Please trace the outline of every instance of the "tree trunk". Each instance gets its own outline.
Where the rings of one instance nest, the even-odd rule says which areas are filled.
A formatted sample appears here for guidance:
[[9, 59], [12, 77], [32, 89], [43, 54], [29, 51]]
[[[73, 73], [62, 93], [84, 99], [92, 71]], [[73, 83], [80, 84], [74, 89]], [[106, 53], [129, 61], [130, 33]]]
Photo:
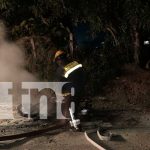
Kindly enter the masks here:
[[35, 45], [33, 37], [31, 37], [30, 41], [32, 48], [32, 52], [35, 59], [36, 57]]
[[139, 33], [137, 32], [133, 33], [135, 34], [135, 40], [133, 44], [134, 44], [134, 59], [136, 64], [139, 64], [139, 58], [140, 50], [140, 46]]
[[111, 27], [107, 27], [106, 30], [109, 31], [113, 38], [117, 47], [119, 45], [119, 43]]
[[140, 50], [140, 36], [138, 31], [135, 26], [134, 28], [133, 26], [132, 34], [131, 32], [132, 41], [132, 45], [134, 52], [134, 56], [133, 54], [135, 64], [139, 64], [139, 60]]
[[68, 40], [69, 50], [70, 55], [73, 59], [74, 47], [74, 38], [73, 34], [69, 28], [70, 27], [66, 27], [61, 23], [60, 22], [60, 26], [65, 29], [68, 33], [69, 39], [68, 38], [69, 42]]
[[69, 44], [70, 54], [73, 59], [74, 44], [73, 38], [73, 34], [67, 26], [67, 30], [69, 35]]

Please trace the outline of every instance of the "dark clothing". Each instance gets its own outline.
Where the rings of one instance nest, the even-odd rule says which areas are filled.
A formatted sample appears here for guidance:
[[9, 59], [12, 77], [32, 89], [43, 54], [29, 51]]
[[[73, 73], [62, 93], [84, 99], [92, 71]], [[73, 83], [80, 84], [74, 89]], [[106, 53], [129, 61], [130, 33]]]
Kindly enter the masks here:
[[65, 92], [70, 92], [71, 87], [73, 87], [75, 90], [75, 96], [82, 96], [83, 94], [85, 82], [85, 76], [83, 68], [79, 68], [71, 73], [68, 77], [68, 78], [63, 77], [64, 71], [65, 70], [61, 67], [60, 66], [57, 70], [57, 79], [61, 82], [69, 82], [65, 84], [63, 88], [63, 90], [68, 90]]
[[83, 68], [80, 68], [76, 70], [70, 74], [68, 78], [68, 82], [72, 82], [73, 87], [74, 85], [75, 91], [75, 96], [79, 96], [79, 97], [83, 96], [84, 90], [85, 81], [85, 77], [84, 73]]
[[62, 93], [71, 93], [71, 88], [73, 87], [75, 91], [74, 96], [72, 96], [70, 101], [76, 102], [75, 103], [75, 115], [76, 115], [79, 109], [79, 104], [81, 100], [82, 96], [83, 98], [84, 92], [85, 78], [85, 74], [83, 68], [79, 68], [75, 70], [70, 74], [69, 74], [68, 78], [63, 77], [64, 73], [64, 69], [61, 67], [60, 66], [57, 70], [57, 76], [59, 79], [59, 81], [63, 82], [67, 82], [62, 89]]

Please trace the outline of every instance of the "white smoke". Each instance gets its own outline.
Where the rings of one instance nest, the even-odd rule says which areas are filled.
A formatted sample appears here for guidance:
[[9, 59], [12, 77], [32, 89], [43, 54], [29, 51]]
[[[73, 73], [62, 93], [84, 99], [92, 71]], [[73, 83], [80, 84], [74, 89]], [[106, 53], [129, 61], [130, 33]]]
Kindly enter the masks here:
[[[26, 62], [24, 53], [24, 49], [17, 45], [16, 43], [8, 41], [6, 37], [6, 30], [4, 25], [1, 21], [0, 23], [0, 82], [12, 82], [18, 85], [22, 82], [27, 81], [37, 81], [36, 77], [30, 73], [25, 69]], [[50, 99], [49, 102], [49, 111], [54, 111], [55, 104], [54, 103], [50, 103]], [[20, 97], [15, 97], [15, 101], [12, 102], [16, 105], [19, 105], [20, 103]], [[32, 104], [36, 104], [39, 103], [36, 99], [36, 94], [32, 102]], [[19, 93], [20, 87], [16, 89], [15, 88], [15, 93]], [[3, 102], [3, 99], [0, 101]]]
[[7, 82], [13, 82], [30, 81], [34, 81], [35, 79], [35, 77], [25, 69], [25, 59], [24, 50], [22, 49], [14, 43], [13, 42], [9, 42], [6, 38], [6, 31], [4, 26], [3, 23], [0, 23], [0, 81]]

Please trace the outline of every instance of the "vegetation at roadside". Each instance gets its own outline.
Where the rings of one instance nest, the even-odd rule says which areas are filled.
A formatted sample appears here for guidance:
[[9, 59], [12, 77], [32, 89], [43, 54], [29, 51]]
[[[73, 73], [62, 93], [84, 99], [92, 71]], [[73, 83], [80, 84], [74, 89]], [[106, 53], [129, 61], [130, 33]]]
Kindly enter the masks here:
[[[99, 0], [28, 0], [0, 0], [0, 19], [4, 21], [8, 29], [9, 37], [13, 40], [21, 39], [25, 46], [25, 52], [27, 59], [27, 67], [30, 72], [38, 74], [41, 79], [48, 80], [53, 80], [53, 73], [55, 69], [51, 60], [55, 49], [63, 49], [69, 53], [71, 57], [77, 59], [83, 63], [87, 71], [88, 79], [88, 87], [90, 87], [90, 94], [98, 92], [99, 90], [107, 81], [120, 73], [121, 65], [125, 63], [131, 63], [139, 64], [140, 62], [139, 58], [143, 45], [142, 41], [149, 32], [150, 34], [150, 0]], [[105, 41], [100, 47], [96, 48], [92, 47], [80, 48], [77, 44], [75, 35], [73, 29], [81, 23], [88, 24], [91, 37], [95, 37], [98, 33], [103, 32], [105, 33]]]

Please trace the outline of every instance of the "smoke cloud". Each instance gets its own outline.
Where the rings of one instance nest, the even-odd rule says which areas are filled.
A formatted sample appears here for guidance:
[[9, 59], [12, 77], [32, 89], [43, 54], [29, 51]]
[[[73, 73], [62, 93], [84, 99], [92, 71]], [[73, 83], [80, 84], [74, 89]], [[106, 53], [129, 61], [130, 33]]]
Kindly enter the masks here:
[[[15, 43], [13, 42], [8, 41], [6, 37], [6, 30], [4, 25], [1, 21], [0, 24], [0, 82], [13, 82], [13, 86], [15, 86], [14, 92], [18, 94], [19, 93], [21, 92], [21, 84], [19, 83], [27, 81], [28, 82], [33, 81], [31, 82], [37, 81], [36, 77], [30, 73], [25, 69], [26, 61], [25, 63], [25, 58], [24, 49]], [[13, 95], [13, 106], [15, 106], [15, 107], [21, 104], [21, 95]], [[50, 114], [55, 111], [54, 108], [55, 108], [55, 104], [54, 102], [52, 103], [51, 97], [48, 101], [48, 106], [49, 106], [48, 110], [48, 114]], [[38, 108], [39, 101], [37, 101], [36, 97], [39, 95], [35, 94], [32, 100], [31, 105], [36, 105], [36, 106], [33, 111], [39, 111], [39, 106]], [[5, 101], [0, 95], [0, 108], [1, 110], [1, 106], [8, 100]], [[27, 103], [28, 103], [28, 99], [24, 102]], [[54, 98], [53, 93], [49, 93], [52, 94], [52, 98], [53, 96]], [[7, 111], [9, 109], [6, 109], [6, 113]]]
[[0, 81], [3, 82], [14, 82], [31, 81], [35, 81], [36, 79], [34, 76], [25, 69], [25, 59], [24, 50], [21, 48], [16, 44], [12, 42], [9, 42], [6, 38], [6, 32], [5, 27], [2, 22], [1, 24], [0, 22]]

